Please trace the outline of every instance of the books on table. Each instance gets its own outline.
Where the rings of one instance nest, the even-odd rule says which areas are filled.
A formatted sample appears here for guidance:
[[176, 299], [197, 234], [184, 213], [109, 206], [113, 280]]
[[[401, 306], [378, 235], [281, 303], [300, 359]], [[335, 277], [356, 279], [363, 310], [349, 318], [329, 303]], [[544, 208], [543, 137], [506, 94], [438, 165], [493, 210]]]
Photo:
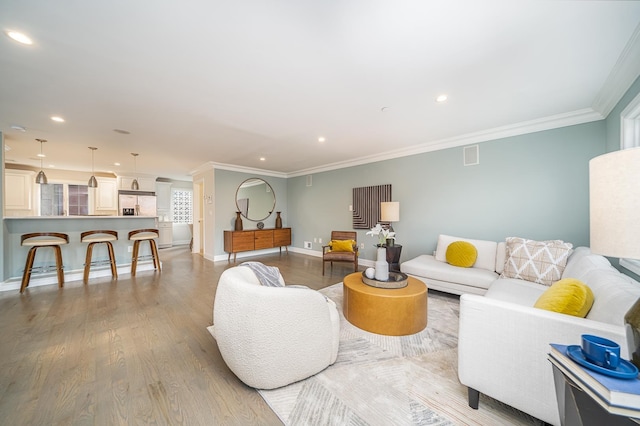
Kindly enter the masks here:
[[611, 413], [640, 418], [640, 379], [623, 379], [609, 376], [581, 366], [570, 358], [567, 352], [568, 345], [556, 344], [552, 343], [549, 358], [550, 362], [558, 368], [563, 374], [569, 378], [604, 408]]

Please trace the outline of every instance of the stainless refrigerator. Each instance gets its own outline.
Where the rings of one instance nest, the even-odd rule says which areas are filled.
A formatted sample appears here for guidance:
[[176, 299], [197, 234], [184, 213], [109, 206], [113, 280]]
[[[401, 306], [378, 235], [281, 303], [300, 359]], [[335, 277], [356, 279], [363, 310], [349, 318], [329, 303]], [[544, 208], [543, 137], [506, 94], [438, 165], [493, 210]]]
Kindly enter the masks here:
[[156, 203], [156, 198], [155, 193], [143, 193], [139, 192], [119, 191], [119, 211], [121, 215], [153, 216], [152, 217], [157, 216]]

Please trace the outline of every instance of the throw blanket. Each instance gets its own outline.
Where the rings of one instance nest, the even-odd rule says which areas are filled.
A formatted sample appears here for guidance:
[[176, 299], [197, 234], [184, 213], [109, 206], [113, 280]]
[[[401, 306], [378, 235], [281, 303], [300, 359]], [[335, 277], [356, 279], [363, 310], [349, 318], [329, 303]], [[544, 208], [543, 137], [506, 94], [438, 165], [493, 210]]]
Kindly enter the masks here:
[[282, 283], [279, 281], [280, 275], [279, 268], [265, 265], [259, 262], [244, 262], [238, 266], [245, 266], [250, 268], [254, 273], [260, 282], [263, 286], [278, 287], [283, 287]]

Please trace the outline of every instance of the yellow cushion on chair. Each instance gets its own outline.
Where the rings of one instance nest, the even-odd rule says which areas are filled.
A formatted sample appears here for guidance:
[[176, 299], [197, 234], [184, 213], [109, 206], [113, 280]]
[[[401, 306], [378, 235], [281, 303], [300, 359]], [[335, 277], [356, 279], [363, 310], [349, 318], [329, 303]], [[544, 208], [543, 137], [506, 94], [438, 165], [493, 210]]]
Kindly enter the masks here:
[[448, 263], [455, 266], [468, 268], [473, 266], [475, 264], [477, 257], [477, 248], [472, 244], [465, 241], [456, 241], [448, 245], [445, 256]]
[[329, 244], [331, 251], [340, 252], [354, 252], [353, 245], [354, 247], [355, 241], [353, 240], [331, 240]]
[[592, 291], [585, 283], [573, 278], [566, 278], [558, 281], [551, 285], [538, 299], [534, 305], [534, 307], [551, 311], [585, 318], [594, 303], [594, 296]]

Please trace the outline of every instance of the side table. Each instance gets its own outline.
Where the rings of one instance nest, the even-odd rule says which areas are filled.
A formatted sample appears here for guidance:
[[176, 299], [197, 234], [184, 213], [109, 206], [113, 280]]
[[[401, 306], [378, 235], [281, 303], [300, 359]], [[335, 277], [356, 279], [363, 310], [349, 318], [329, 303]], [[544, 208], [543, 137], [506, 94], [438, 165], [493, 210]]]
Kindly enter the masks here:
[[427, 325], [428, 293], [427, 286], [421, 281], [412, 277], [408, 277], [408, 286], [397, 289], [386, 289], [369, 286], [363, 283], [361, 271], [347, 275], [343, 280], [343, 312], [346, 319], [355, 326], [371, 333], [393, 336], [403, 336], [417, 333], [423, 330]]
[[612, 426], [637, 426], [639, 419], [635, 419], [611, 413], [598, 404], [593, 398], [581, 388], [581, 384], [575, 382], [564, 374], [559, 368], [552, 363], [554, 380], [561, 424], [563, 426], [599, 426], [603, 425]]
[[402, 249], [402, 245], [393, 244], [392, 246], [388, 245], [386, 247], [386, 259], [389, 264], [389, 270], [393, 272], [400, 272], [400, 268], [399, 263]]

